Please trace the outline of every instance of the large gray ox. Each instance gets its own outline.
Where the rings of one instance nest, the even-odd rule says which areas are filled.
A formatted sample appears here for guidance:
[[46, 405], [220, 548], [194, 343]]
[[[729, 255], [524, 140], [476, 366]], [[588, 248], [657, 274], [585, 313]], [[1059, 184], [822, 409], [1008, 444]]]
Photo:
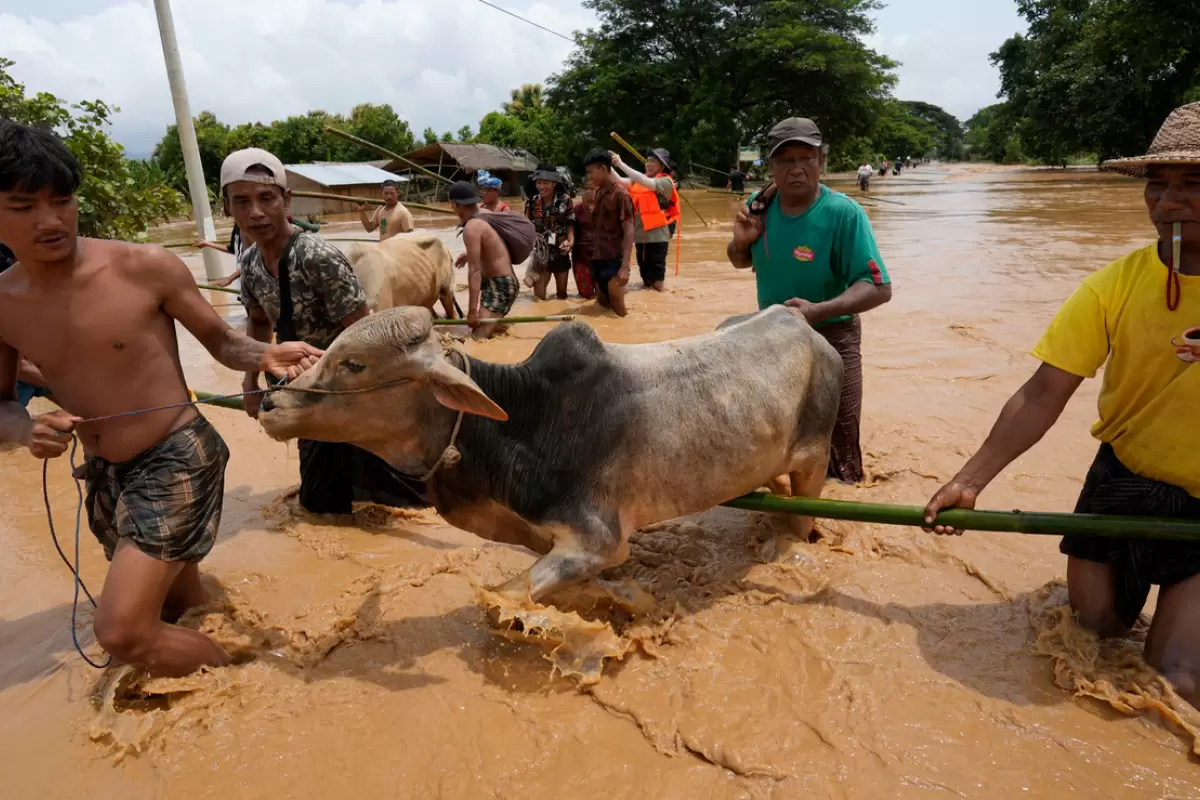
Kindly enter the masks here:
[[433, 332], [428, 309], [407, 307], [370, 315], [343, 332], [317, 364], [291, 385], [335, 394], [280, 391], [265, 398], [259, 419], [268, 434], [278, 440], [296, 437], [354, 444], [380, 456], [405, 473], [427, 477], [433, 505], [449, 523], [490, 540], [522, 545], [543, 555], [529, 570], [498, 588], [507, 596], [540, 599], [626, 560], [630, 533], [639, 527], [710, 508], [789, 473], [794, 494], [818, 497], [824, 481], [842, 379], [842, 363], [836, 351], [793, 310], [780, 306], [725, 322], [716, 332], [657, 344], [607, 345], [584, 323], [564, 324], [545, 337], [526, 361], [515, 365], [491, 364], [448, 350]]

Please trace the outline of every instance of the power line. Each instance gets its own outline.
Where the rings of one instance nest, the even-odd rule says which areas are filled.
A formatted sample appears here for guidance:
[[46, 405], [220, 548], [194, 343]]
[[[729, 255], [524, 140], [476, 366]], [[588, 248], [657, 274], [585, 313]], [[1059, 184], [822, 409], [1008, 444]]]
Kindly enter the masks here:
[[506, 9], [494, 4], [488, 0], [477, 0], [483, 4], [512, 17], [535, 27], [543, 31], [551, 34], [568, 42], [575, 43], [574, 39], [550, 29]]

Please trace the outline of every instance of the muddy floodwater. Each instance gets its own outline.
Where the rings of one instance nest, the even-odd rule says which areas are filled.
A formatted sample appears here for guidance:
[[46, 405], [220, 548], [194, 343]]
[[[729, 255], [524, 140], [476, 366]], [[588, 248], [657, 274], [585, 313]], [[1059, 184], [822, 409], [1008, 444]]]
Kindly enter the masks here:
[[[41, 493], [41, 465], [24, 451], [0, 451], [0, 760], [5, 798], [223, 798], [954, 798], [1200, 798], [1200, 762], [1193, 753], [1199, 720], [1139, 658], [1144, 627], [1127, 639], [1100, 644], [1076, 625], [1066, 608], [1065, 561], [1052, 537], [973, 533], [944, 539], [906, 528], [818, 520], [819, 542], [794, 541], [778, 518], [721, 508], [635, 533], [629, 563], [607, 576], [609, 584], [561, 607], [514, 611], [545, 620], [539, 642], [491, 626], [482, 592], [530, 565], [533, 555], [453, 529], [431, 512], [388, 514], [369, 507], [342, 521], [305, 516], [294, 503], [299, 468], [295, 445], [272, 442], [239, 411], [206, 410], [232, 450], [220, 538], [203, 566], [213, 602], [185, 620], [217, 637], [240, 664], [173, 681], [147, 681], [123, 668], [94, 672], [73, 653], [70, 632], [72, 583], [50, 540]], [[894, 301], [864, 318], [865, 403], [863, 437], [868, 479], [860, 486], [827, 486], [827, 497], [920, 505], [979, 446], [1004, 401], [1035, 369], [1029, 352], [1061, 303], [1087, 274], [1152, 238], [1137, 182], [1092, 173], [929, 167], [873, 181], [870, 214], [895, 290]], [[535, 303], [526, 289], [513, 314], [578, 312], [607, 342], [653, 342], [697, 334], [755, 306], [754, 278], [724, 261], [733, 206], [729, 196], [692, 191], [707, 227], [685, 206], [679, 276], [669, 269], [668, 293], [633, 292], [629, 318], [619, 320], [578, 299]], [[1052, 432], [983, 494], [981, 508], [1071, 510], [1096, 447], [1089, 435], [1099, 383], [1088, 381]], [[238, 391], [240, 376], [217, 365], [184, 333], [185, 372], [193, 389]], [[525, 325], [492, 342], [465, 345], [477, 357], [510, 363], [528, 356], [550, 325]], [[65, 458], [49, 464], [49, 492], [60, 537], [72, 547], [76, 493]], [[96, 592], [106, 563], [84, 520], [82, 575]], [[231, 324], [245, 324], [234, 295], [210, 295]], [[79, 617], [84, 645], [97, 654], [85, 604]], [[325, 227], [327, 238], [364, 236], [355, 225]], [[707, 464], [671, 465], [681, 485]], [[438, 230], [458, 253], [463, 247], [443, 221]]]

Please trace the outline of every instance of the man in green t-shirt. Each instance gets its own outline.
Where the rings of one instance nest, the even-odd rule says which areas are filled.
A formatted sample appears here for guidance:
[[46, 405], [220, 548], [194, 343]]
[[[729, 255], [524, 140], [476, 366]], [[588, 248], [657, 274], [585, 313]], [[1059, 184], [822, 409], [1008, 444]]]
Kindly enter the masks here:
[[862, 395], [861, 326], [858, 315], [891, 300], [891, 286], [868, 219], [861, 205], [819, 183], [827, 152], [817, 125], [809, 119], [790, 118], [775, 125], [768, 137], [770, 183], [752, 196], [735, 221], [733, 239], [726, 248], [730, 262], [739, 269], [753, 268], [756, 278], [759, 309], [780, 303], [801, 310], [810, 324], [835, 347], [843, 359], [844, 375], [840, 407], [832, 444], [829, 476], [845, 482], [857, 482], [864, 478], [859, 440]]

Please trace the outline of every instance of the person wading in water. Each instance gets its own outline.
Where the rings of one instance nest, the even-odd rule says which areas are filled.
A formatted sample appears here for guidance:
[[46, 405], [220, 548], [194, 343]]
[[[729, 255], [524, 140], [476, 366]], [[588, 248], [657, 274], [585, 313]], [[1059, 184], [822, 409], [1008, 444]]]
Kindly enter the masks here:
[[[1145, 179], [1144, 200], [1158, 239], [1090, 275], [1061, 308], [1032, 353], [1042, 363], [1026, 384], [1008, 401], [981, 448], [926, 505], [926, 521], [932, 523], [938, 510], [951, 507], [974, 508], [979, 495], [997, 475], [1046, 435], [1082, 382], [1104, 368], [1097, 420], [1091, 433], [1101, 443], [1074, 510], [1079, 513], [1172, 517], [1200, 520], [1200, 427], [1195, 421], [1200, 390], [1200, 169], [1200, 102], [1177, 108], [1163, 124], [1145, 156], [1104, 161], [1102, 169]], [[1103, 637], [1126, 635], [1136, 622], [1155, 583], [1161, 588], [1145, 645], [1145, 659], [1164, 674], [1181, 696], [1200, 709], [1200, 543], [1129, 538], [1065, 536], [1059, 550], [1067, 556], [1068, 596], [1081, 624]], [[962, 530], [935, 525], [938, 534], [962, 534]], [[1196, 357], [1186, 342], [1194, 336]]]
[[[267, 346], [229, 328], [200, 293], [187, 266], [161, 247], [78, 237], [78, 188], [82, 178], [77, 160], [54, 133], [0, 119], [0, 238], [13, 249], [17, 262], [0, 276], [0, 441], [20, 443], [41, 460], [63, 456], [77, 434], [87, 459], [79, 471], [86, 483], [87, 523], [111, 562], [92, 624], [98, 643], [115, 658], [161, 676], [184, 676], [204, 666], [228, 664], [228, 655], [205, 634], [171, 624], [188, 609], [205, 601], [198, 566], [211, 550], [220, 524], [228, 450], [220, 435], [191, 404], [178, 351], [177, 321], [225, 368], [296, 375], [316, 362], [322, 351], [301, 342]], [[31, 418], [16, 396], [19, 351], [37, 365], [62, 409]], [[146, 409], [148, 413], [98, 419]]]
[[770, 131], [768, 144], [771, 181], [763, 190], [752, 195], [737, 217], [727, 255], [734, 267], [755, 269], [759, 309], [780, 303], [801, 310], [810, 324], [830, 342], [843, 358], [844, 374], [841, 401], [833, 437], [828, 476], [852, 484], [863, 479], [860, 430], [862, 400], [861, 323], [858, 316], [891, 300], [891, 285], [865, 211], [855, 201], [819, 183], [826, 156], [819, 129], [810, 119], [792, 118], [779, 123]]
[[650, 151], [644, 174], [624, 163], [618, 154], [610, 151], [613, 167], [627, 175], [618, 181], [628, 190], [636, 211], [635, 222], [635, 250], [640, 273], [645, 287], [661, 292], [665, 291], [666, 268], [671, 238], [675, 232], [679, 217], [679, 198], [675, 184], [671, 177], [670, 156], [667, 150], [656, 148]]
[[483, 213], [479, 207], [480, 197], [470, 183], [458, 181], [449, 189], [449, 198], [461, 224], [466, 252], [457, 259], [456, 266], [468, 265], [469, 271], [469, 292], [467, 322], [475, 339], [488, 338], [503, 328], [495, 322], [508, 315], [519, 294], [520, 284], [512, 265], [525, 260], [532, 250], [536, 235], [532, 223], [514, 212]]
[[[232, 152], [223, 162], [219, 187], [238, 225], [254, 243], [243, 253], [241, 299], [247, 311], [247, 332], [258, 341], [302, 342], [325, 350], [343, 330], [369, 314], [365, 294], [344, 254], [322, 237], [294, 228], [287, 217], [291, 198], [283, 164], [273, 154], [255, 147]], [[350, 515], [354, 502], [369, 502], [395, 507], [427, 506], [424, 483], [401, 473], [375, 455], [349, 444], [301, 440], [298, 444], [301, 482], [298, 503], [310, 513]], [[270, 408], [271, 396], [252, 395], [245, 398], [246, 413], [256, 418], [260, 407]], [[249, 392], [259, 388], [259, 372], [247, 371], [242, 390]]]
[[359, 204], [358, 209], [361, 222], [367, 232], [379, 231], [379, 240], [384, 241], [398, 234], [410, 232], [414, 229], [413, 215], [399, 200], [398, 184], [393, 180], [385, 180], [381, 185], [381, 195], [385, 203], [369, 214], [364, 204]]

